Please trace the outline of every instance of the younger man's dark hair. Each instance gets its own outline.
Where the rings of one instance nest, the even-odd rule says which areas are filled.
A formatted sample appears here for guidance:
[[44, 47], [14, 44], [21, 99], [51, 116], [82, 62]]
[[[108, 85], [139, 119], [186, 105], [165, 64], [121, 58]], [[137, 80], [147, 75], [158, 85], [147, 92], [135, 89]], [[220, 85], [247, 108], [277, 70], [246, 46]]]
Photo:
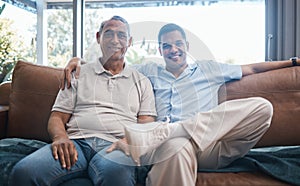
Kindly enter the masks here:
[[177, 31], [175, 30], [179, 31], [184, 39], [185, 41], [186, 39], [186, 35], [184, 30], [178, 25], [173, 23], [171, 23], [164, 25], [160, 30], [158, 36], [158, 43], [161, 44], [161, 36], [166, 33], [174, 31]]

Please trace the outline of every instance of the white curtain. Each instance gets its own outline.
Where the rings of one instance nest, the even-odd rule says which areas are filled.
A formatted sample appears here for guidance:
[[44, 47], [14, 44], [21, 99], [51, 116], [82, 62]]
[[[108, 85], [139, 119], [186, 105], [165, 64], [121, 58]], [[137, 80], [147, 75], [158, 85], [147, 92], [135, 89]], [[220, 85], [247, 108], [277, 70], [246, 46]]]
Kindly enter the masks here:
[[300, 0], [266, 0], [266, 61], [271, 61], [288, 59], [291, 57], [297, 56], [300, 57]]

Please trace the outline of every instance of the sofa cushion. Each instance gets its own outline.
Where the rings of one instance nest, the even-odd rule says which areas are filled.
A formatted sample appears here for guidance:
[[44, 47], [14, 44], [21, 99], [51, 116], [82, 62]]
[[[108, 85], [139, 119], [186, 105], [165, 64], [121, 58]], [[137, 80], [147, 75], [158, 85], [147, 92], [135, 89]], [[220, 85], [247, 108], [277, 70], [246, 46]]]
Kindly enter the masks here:
[[[0, 185], [3, 186], [9, 186], [8, 182], [9, 176], [15, 164], [26, 156], [46, 145], [47, 143], [41, 141], [17, 138], [7, 138], [5, 139], [1, 139], [0, 142], [0, 168], [1, 166], [0, 173]], [[59, 185], [61, 186], [91, 186], [93, 185], [91, 181], [86, 175], [82, 175], [82, 177], [71, 179]]]
[[8, 185], [8, 178], [11, 171], [14, 165], [23, 158], [29, 154], [44, 146], [46, 143], [40, 141], [34, 140], [28, 140], [16, 138], [9, 138], [5, 139], [1, 139], [0, 142], [0, 168], [1, 166], [0, 173], [0, 185], [4, 186]]
[[9, 124], [7, 130], [7, 137], [15, 137], [41, 140], [46, 142], [50, 141], [47, 131], [47, 124], [51, 109], [59, 89], [60, 79], [63, 75], [63, 69], [59, 68], [55, 68], [33, 64], [27, 62], [19, 61], [16, 65], [13, 74], [13, 79], [11, 87], [11, 91], [9, 105]]
[[260, 172], [240, 172], [238, 173], [232, 172], [230, 173], [198, 173], [197, 176], [197, 181], [196, 186], [292, 186], [292, 185], [275, 179], [272, 177], [267, 175]]

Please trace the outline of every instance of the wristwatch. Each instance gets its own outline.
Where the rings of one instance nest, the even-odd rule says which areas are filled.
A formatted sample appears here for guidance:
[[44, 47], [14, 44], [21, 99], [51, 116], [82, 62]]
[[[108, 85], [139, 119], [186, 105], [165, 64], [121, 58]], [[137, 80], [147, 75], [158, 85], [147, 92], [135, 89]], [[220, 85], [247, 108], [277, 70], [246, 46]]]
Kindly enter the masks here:
[[298, 66], [297, 62], [298, 58], [299, 57], [291, 57], [289, 60], [291, 61], [293, 66]]

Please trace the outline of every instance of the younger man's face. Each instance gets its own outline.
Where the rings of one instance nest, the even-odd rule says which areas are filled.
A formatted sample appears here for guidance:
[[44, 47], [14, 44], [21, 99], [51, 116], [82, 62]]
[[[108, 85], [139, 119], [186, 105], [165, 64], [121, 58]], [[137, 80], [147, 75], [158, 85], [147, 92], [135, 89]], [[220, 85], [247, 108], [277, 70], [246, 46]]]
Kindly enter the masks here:
[[161, 43], [159, 49], [159, 50], [165, 61], [167, 67], [178, 68], [182, 67], [182, 66], [186, 65], [186, 53], [188, 50], [188, 45], [184, 38], [183, 38], [181, 33], [179, 31], [175, 30], [164, 34], [161, 37]]

